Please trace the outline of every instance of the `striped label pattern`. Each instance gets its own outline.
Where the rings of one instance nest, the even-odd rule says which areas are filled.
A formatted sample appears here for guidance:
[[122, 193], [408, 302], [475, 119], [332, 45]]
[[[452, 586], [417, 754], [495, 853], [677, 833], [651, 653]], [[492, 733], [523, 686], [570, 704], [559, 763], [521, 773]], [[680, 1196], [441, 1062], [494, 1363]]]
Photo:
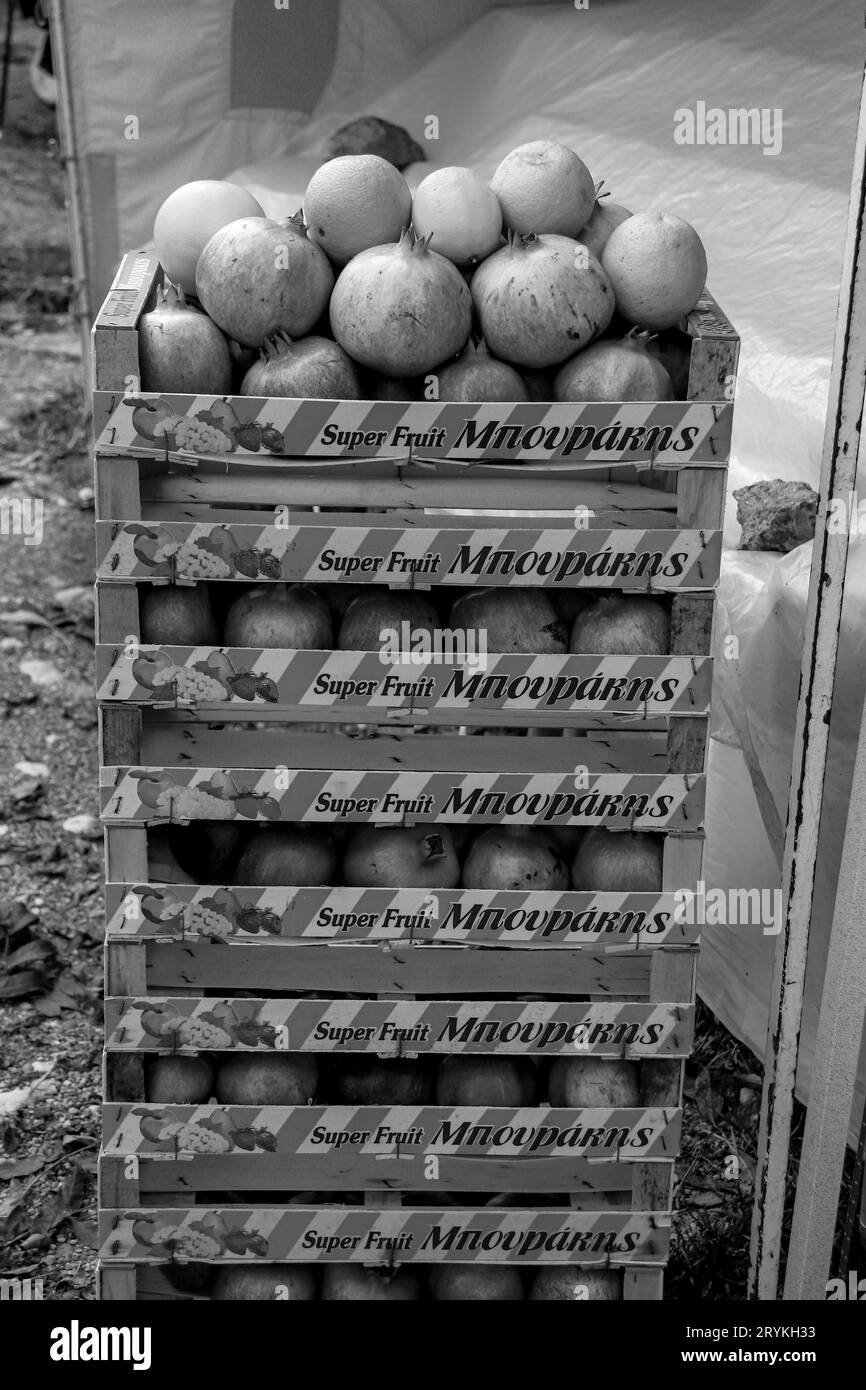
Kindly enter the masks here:
[[111, 663], [98, 691], [99, 702], [196, 704], [268, 704], [370, 715], [395, 711], [449, 710], [459, 713], [478, 709], [525, 713], [613, 712], [633, 715], [706, 714], [709, 710], [713, 658], [680, 656], [614, 656], [487, 654], [413, 658], [408, 650], [400, 662], [380, 652], [158, 646], [140, 646], [132, 656], [115, 647], [99, 648], [100, 669]]
[[696, 942], [700, 929], [694, 914], [671, 893], [608, 893], [455, 889], [311, 888], [233, 888], [222, 886], [109, 884], [108, 937], [123, 940], [199, 941], [205, 940], [271, 943], [275, 941], [394, 942], [511, 946], [586, 948], [595, 952], [617, 952]]
[[388, 1057], [410, 1053], [522, 1053], [540, 1055], [590, 1055], [625, 1058], [689, 1055], [694, 1014], [691, 1005], [618, 1002], [590, 1003], [495, 1000], [264, 999], [155, 998], [109, 998], [105, 1007], [106, 1046], [113, 1050], [174, 1052], [187, 1050], [272, 1049], [293, 1051], [366, 1052]]
[[417, 772], [180, 768], [102, 769], [102, 815], [107, 824], [229, 819], [330, 823], [513, 823], [546, 825], [601, 824], [611, 828], [700, 830], [703, 821], [705, 781], [703, 774], [592, 774], [578, 768], [568, 774]]
[[664, 1264], [669, 1250], [670, 1218], [665, 1213], [518, 1209], [392, 1208], [381, 1210], [360, 1207], [214, 1208], [202, 1207], [100, 1212], [100, 1260], [104, 1262], [163, 1262], [172, 1257], [228, 1263], [255, 1260], [271, 1262], [334, 1261], [387, 1265], [410, 1260], [537, 1264], [621, 1265], [631, 1263]]
[[604, 463], [721, 465], [729, 456], [733, 405], [689, 402], [623, 402], [590, 404], [406, 402], [229, 397], [144, 393], [126, 396], [100, 391], [94, 403], [96, 418], [105, 421], [95, 443], [102, 452], [148, 454], [194, 465], [197, 460], [250, 459], [270, 457], [459, 459], [471, 462], [531, 460]]
[[686, 529], [650, 530], [637, 528], [612, 530], [515, 527], [502, 528], [377, 526], [279, 525], [161, 522], [101, 522], [97, 523], [100, 563], [97, 572], [99, 580], [219, 580], [311, 582], [367, 582], [397, 586], [446, 584], [538, 586], [556, 584], [648, 592], [712, 589], [720, 573], [721, 531]]
[[346, 1105], [280, 1107], [167, 1105], [104, 1106], [103, 1152], [107, 1156], [136, 1155], [159, 1158], [261, 1154], [327, 1156], [341, 1150], [356, 1158], [438, 1157], [526, 1159], [564, 1155], [579, 1158], [615, 1157], [621, 1161], [670, 1158], [677, 1153], [681, 1113], [678, 1109], [644, 1108], [463, 1107]]

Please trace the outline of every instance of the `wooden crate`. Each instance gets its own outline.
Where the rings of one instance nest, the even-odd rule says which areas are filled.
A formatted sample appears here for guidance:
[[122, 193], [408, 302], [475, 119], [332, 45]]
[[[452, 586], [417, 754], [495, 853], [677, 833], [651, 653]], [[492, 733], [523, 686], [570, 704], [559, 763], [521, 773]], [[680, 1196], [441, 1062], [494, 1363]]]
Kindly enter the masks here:
[[[133, 1211], [105, 1209], [100, 1214], [100, 1297], [111, 1300], [178, 1296], [163, 1276], [174, 1251], [221, 1250], [208, 1261], [216, 1266], [252, 1262], [354, 1263], [385, 1268], [412, 1261], [423, 1268], [444, 1261], [494, 1263], [508, 1262], [529, 1270], [545, 1265], [566, 1264], [623, 1271], [623, 1299], [659, 1299], [670, 1234], [669, 1217], [652, 1211], [598, 1213], [559, 1209], [440, 1208], [299, 1206], [207, 1208], [165, 1204]], [[245, 1245], [256, 1252], [243, 1258], [225, 1247], [226, 1239], [238, 1248]]]

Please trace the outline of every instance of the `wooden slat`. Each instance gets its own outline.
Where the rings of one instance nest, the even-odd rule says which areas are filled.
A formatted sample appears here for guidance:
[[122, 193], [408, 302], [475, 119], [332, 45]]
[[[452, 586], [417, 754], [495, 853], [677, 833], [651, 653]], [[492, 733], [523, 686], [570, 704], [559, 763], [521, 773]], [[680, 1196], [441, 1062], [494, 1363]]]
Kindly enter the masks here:
[[[147, 950], [147, 993], [163, 994], [163, 986], [220, 989], [230, 980], [233, 989], [379, 994], [444, 996], [531, 993], [552, 997], [589, 996], [604, 998], [649, 998], [651, 953], [616, 956], [564, 949], [554, 952], [514, 949], [501, 950], [459, 945], [454, 947], [353, 945], [279, 944], [234, 945], [222, 950], [207, 944], [153, 945]], [[116, 941], [108, 950], [137, 949]]]

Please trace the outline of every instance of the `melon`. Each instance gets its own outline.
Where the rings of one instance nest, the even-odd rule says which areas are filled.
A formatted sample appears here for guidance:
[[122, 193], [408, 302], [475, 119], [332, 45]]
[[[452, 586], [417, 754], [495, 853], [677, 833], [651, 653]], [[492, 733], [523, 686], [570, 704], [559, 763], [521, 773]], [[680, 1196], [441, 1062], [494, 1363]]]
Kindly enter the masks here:
[[448, 166], [431, 171], [418, 185], [412, 201], [412, 226], [420, 237], [431, 237], [434, 249], [459, 266], [482, 260], [499, 246], [502, 227], [502, 211], [497, 197], [487, 182], [471, 168]]

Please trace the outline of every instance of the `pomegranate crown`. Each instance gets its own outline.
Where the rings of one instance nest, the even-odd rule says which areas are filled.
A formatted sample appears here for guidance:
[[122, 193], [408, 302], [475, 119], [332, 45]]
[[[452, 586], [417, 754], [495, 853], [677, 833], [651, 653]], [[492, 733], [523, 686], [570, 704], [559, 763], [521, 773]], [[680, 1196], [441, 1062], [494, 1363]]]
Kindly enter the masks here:
[[399, 247], [407, 254], [424, 255], [430, 248], [433, 232], [424, 237], [419, 236], [412, 225], [403, 228], [398, 243]]
[[293, 341], [284, 330], [280, 330], [271, 338], [265, 340], [260, 350], [260, 357], [262, 361], [274, 361], [289, 354], [293, 348]]

